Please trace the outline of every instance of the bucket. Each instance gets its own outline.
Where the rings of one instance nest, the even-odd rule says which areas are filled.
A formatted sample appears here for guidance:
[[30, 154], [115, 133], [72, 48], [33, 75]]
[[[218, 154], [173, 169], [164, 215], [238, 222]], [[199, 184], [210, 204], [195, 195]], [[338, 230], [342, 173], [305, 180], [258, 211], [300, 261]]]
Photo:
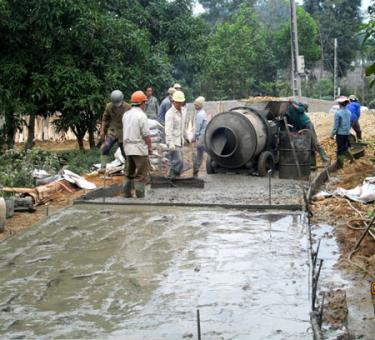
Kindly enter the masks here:
[[299, 134], [295, 133], [291, 133], [290, 137], [293, 142], [295, 149], [296, 157], [297, 157], [301, 172], [301, 179], [298, 173], [297, 165], [294, 157], [293, 150], [290, 144], [288, 136], [286, 132], [280, 132], [279, 151], [279, 179], [300, 179], [305, 180], [309, 178], [311, 170], [311, 136], [309, 133]]

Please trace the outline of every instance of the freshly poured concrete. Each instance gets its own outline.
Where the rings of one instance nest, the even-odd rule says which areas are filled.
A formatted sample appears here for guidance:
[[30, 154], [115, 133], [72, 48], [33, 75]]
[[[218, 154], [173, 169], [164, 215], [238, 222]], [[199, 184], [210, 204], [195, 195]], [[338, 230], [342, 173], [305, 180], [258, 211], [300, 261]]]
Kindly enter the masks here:
[[309, 318], [307, 237], [305, 227], [300, 224], [300, 215], [287, 213], [260, 214], [221, 209], [171, 208], [108, 206], [78, 206], [64, 211], [22, 234], [15, 236], [0, 244], [0, 334], [6, 337], [89, 338], [166, 339], [196, 338], [196, 309], [201, 311], [202, 339], [312, 339]]
[[[128, 199], [122, 197], [106, 198], [106, 202], [148, 204], [153, 203], [188, 204], [197, 204], [208, 205], [212, 204], [223, 205], [265, 205], [269, 204], [269, 177], [258, 177], [246, 175], [234, 174], [215, 174], [213, 175], [204, 175], [199, 177], [205, 181], [205, 186], [203, 189], [195, 188], [169, 188], [147, 189], [146, 197], [142, 199], [136, 199], [132, 198]], [[303, 199], [301, 181], [280, 179], [275, 174], [271, 180], [271, 205], [302, 205]], [[96, 202], [101, 202], [104, 200], [100, 197]], [[306, 185], [306, 182], [302, 182]]]

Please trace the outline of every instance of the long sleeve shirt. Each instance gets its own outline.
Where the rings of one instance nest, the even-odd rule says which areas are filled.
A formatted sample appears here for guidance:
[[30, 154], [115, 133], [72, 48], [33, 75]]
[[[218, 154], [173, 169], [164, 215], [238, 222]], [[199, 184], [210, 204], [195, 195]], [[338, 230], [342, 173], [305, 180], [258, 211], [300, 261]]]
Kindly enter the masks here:
[[134, 155], [147, 156], [148, 154], [148, 148], [144, 138], [150, 135], [148, 124], [148, 120], [146, 115], [142, 109], [138, 107], [133, 107], [123, 115], [122, 121], [123, 123], [123, 140], [124, 144], [125, 154], [130, 156]]
[[349, 135], [350, 133], [351, 125], [350, 121], [351, 115], [351, 113], [346, 107], [338, 109], [335, 113], [334, 120], [334, 124], [331, 136], [340, 135]]
[[298, 131], [304, 129], [306, 126], [310, 121], [309, 117], [306, 114], [304, 105], [300, 103], [299, 104], [293, 103], [289, 105], [289, 108], [287, 114], [287, 119], [289, 124], [293, 125], [294, 129]]
[[354, 101], [352, 102], [350, 102], [346, 107], [351, 113], [351, 123], [355, 122], [356, 121], [360, 118], [360, 105], [358, 102]]
[[107, 104], [103, 115], [102, 122], [102, 128], [105, 134], [108, 134], [114, 138], [121, 140], [123, 132], [123, 126], [122, 122], [123, 114], [131, 108], [130, 104], [123, 102], [121, 106], [117, 107], [110, 103]]
[[199, 109], [201, 110], [197, 111], [195, 119], [195, 140], [200, 143], [203, 142], [205, 132], [207, 125], [207, 115], [204, 109]]
[[166, 113], [172, 106], [169, 95], [168, 97], [164, 98], [159, 107], [158, 117], [158, 121], [162, 124], [164, 125], [165, 123], [165, 119]]
[[156, 119], [158, 118], [159, 108], [159, 104], [157, 98], [153, 96], [149, 97], [151, 98], [148, 98], [145, 109], [145, 112], [149, 119]]
[[165, 116], [165, 134], [166, 142], [169, 147], [177, 146], [182, 147], [184, 143], [185, 131], [185, 121], [186, 117], [184, 111], [178, 111], [173, 105], [167, 112]]

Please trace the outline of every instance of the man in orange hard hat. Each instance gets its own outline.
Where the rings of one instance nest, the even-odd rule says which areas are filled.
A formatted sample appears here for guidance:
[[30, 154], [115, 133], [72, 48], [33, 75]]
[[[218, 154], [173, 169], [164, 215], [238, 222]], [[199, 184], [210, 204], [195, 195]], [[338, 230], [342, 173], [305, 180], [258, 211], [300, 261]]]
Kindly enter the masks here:
[[144, 111], [147, 99], [146, 95], [141, 91], [135, 91], [131, 97], [131, 102], [132, 108], [124, 114], [122, 121], [123, 123], [123, 134], [124, 148], [128, 163], [128, 168], [127, 177], [124, 184], [124, 197], [132, 197], [132, 191], [135, 189], [136, 196], [140, 198], [145, 196], [145, 185], [148, 181], [149, 167], [149, 159], [148, 155], [152, 153], [152, 146], [150, 132], [148, 126], [148, 120]]

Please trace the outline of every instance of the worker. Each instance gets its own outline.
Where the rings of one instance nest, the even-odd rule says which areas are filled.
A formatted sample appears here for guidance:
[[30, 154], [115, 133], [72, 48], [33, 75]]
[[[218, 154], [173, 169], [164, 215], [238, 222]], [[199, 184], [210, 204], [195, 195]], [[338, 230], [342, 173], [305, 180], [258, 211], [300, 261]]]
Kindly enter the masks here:
[[296, 131], [306, 130], [310, 130], [312, 145], [311, 143], [312, 151], [312, 166], [315, 167], [315, 152], [318, 152], [323, 162], [323, 166], [328, 166], [330, 161], [325, 151], [318, 141], [317, 135], [313, 124], [310, 119], [305, 112], [309, 109], [308, 108], [307, 104], [302, 103], [295, 99], [291, 98], [289, 101], [290, 105], [288, 110], [286, 114], [288, 123], [292, 125]]
[[157, 98], [153, 96], [153, 87], [151, 86], [149, 86], [146, 90], [147, 101], [146, 104], [145, 112], [149, 119], [158, 119], [159, 105]]
[[340, 96], [336, 101], [339, 105], [339, 109], [335, 112], [333, 129], [331, 134], [331, 138], [334, 139], [336, 135], [337, 157], [338, 168], [343, 168], [344, 164], [345, 156], [348, 156], [352, 163], [354, 159], [349, 150], [349, 136], [351, 127], [350, 122], [351, 117], [351, 113], [348, 109], [347, 106], [350, 102], [348, 98], [344, 96]]
[[123, 136], [125, 151], [127, 157], [128, 167], [127, 176], [124, 185], [124, 197], [132, 197], [132, 193], [135, 188], [136, 197], [140, 198], [145, 196], [145, 184], [147, 184], [149, 179], [150, 163], [148, 155], [152, 153], [152, 146], [150, 132], [148, 126], [148, 120], [144, 111], [147, 99], [146, 95], [141, 91], [135, 91], [131, 97], [131, 102], [132, 108], [124, 114], [122, 121], [123, 125]]
[[350, 95], [349, 98], [349, 105], [348, 103], [347, 108], [351, 113], [351, 129], [352, 127], [355, 132], [357, 137], [357, 141], [362, 139], [362, 132], [359, 124], [359, 120], [361, 112], [361, 106], [358, 101], [358, 98], [354, 95]]
[[114, 90], [111, 94], [111, 102], [107, 104], [103, 115], [101, 128], [100, 133], [100, 140], [104, 140], [104, 144], [102, 148], [100, 173], [105, 173], [106, 165], [108, 161], [110, 151], [114, 144], [117, 143], [121, 151], [122, 156], [126, 159], [122, 139], [123, 131], [122, 122], [123, 114], [132, 107], [129, 104], [123, 101], [124, 95], [120, 90]]
[[197, 97], [194, 102], [194, 107], [196, 111], [195, 122], [195, 131], [194, 135], [193, 144], [196, 149], [193, 159], [193, 176], [197, 178], [199, 171], [203, 159], [205, 149], [204, 138], [205, 132], [207, 125], [207, 115], [203, 107], [205, 102], [205, 98], [201, 96]]
[[173, 87], [176, 91], [182, 91], [182, 86], [180, 84], [176, 83], [175, 83]]
[[172, 87], [168, 89], [168, 91], [167, 96], [164, 98], [159, 107], [158, 118], [159, 124], [160, 122], [163, 126], [165, 123], [165, 116], [167, 111], [171, 108], [172, 104], [172, 97], [174, 93], [176, 90]]
[[184, 143], [185, 131], [185, 121], [186, 117], [182, 108], [185, 102], [185, 94], [181, 91], [177, 91], [173, 93], [172, 100], [172, 106], [167, 112], [165, 118], [165, 128], [166, 142], [168, 146], [169, 150], [170, 169], [168, 177], [174, 178], [181, 175], [183, 169], [183, 165], [182, 148]]

